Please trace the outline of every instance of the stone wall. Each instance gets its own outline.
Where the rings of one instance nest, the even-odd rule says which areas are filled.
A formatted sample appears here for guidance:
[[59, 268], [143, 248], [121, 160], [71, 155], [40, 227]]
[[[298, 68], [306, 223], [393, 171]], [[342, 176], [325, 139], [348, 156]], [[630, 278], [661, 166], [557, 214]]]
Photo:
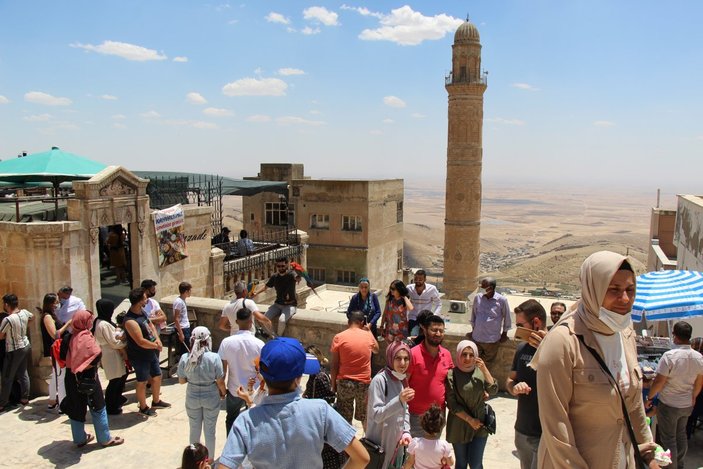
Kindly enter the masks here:
[[[297, 337], [305, 346], [313, 344], [317, 346], [330, 358], [329, 347], [335, 334], [344, 330], [347, 326], [346, 315], [338, 313], [303, 310], [299, 310], [290, 322], [286, 332], [286, 336]], [[226, 332], [217, 330], [217, 324], [221, 316], [221, 311], [229, 301], [206, 298], [192, 297], [187, 300], [188, 307], [196, 310], [198, 324], [209, 328], [213, 338], [213, 346], [216, 350], [223, 339], [227, 336]], [[511, 339], [500, 345], [497, 362], [498, 366], [491, 371], [501, 390], [505, 390], [505, 383], [509, 373], [517, 343]], [[448, 323], [443, 344], [454, 356], [458, 342], [464, 338], [469, 326], [458, 324]], [[379, 369], [385, 365], [385, 345], [382, 341], [380, 353], [374, 359], [374, 368]], [[171, 317], [172, 305], [176, 295], [162, 298], [160, 302], [164, 311]], [[257, 303], [264, 313], [268, 306]]]

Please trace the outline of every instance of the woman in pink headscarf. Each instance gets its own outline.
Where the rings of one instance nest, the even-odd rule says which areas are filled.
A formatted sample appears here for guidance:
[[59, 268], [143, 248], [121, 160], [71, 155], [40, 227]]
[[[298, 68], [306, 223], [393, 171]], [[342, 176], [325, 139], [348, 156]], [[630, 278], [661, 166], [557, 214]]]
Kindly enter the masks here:
[[488, 435], [487, 430], [483, 428], [485, 416], [484, 394], [495, 395], [498, 390], [498, 386], [484, 362], [479, 356], [477, 345], [469, 340], [464, 340], [458, 343], [455, 356], [455, 368], [449, 371], [445, 381], [448, 412], [446, 435], [446, 440], [453, 445], [456, 461], [456, 469], [483, 469], [482, 460]]
[[397, 454], [396, 448], [407, 445], [411, 440], [410, 433], [410, 420], [407, 403], [414, 398], [415, 391], [408, 386], [406, 373], [410, 365], [411, 359], [410, 347], [404, 342], [400, 341], [393, 341], [388, 344], [386, 351], [386, 367], [373, 378], [368, 391], [367, 414], [367, 425], [365, 437], [369, 440], [384, 447], [386, 457], [383, 465], [384, 469], [392, 462]]
[[80, 310], [75, 313], [72, 319], [72, 333], [66, 335], [62, 342], [61, 355], [66, 359], [66, 374], [65, 379], [66, 397], [61, 403], [61, 410], [69, 416], [74, 444], [78, 447], [83, 447], [94, 439], [93, 435], [86, 433], [84, 427], [86, 416], [86, 409], [89, 408], [98, 441], [103, 446], [113, 446], [122, 444], [125, 440], [110, 435], [104, 397], [96, 369], [102, 357], [101, 349], [91, 332], [94, 318], [90, 311]]

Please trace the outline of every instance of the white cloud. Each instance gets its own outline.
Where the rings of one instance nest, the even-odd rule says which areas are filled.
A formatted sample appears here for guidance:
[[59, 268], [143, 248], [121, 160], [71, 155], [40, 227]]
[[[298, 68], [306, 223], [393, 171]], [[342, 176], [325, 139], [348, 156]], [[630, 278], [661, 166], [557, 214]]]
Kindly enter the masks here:
[[406, 103], [401, 99], [395, 96], [390, 95], [392, 96], [387, 96], [383, 98], [383, 101], [385, 105], [396, 108], [402, 108], [406, 107]]
[[514, 83], [510, 85], [510, 86], [518, 89], [530, 91], [537, 91], [540, 90], [532, 85], [525, 83]]
[[[300, 32], [304, 35], [315, 35], [320, 33], [321, 31], [319, 27], [313, 28], [306, 26]], [[293, 30], [289, 32], [295, 32], [295, 30]]]
[[233, 25], [238, 23], [240, 21], [237, 19], [233, 19], [226, 22], [230, 25]]
[[290, 24], [290, 20], [283, 15], [279, 13], [274, 12], [270, 12], [265, 18], [268, 22], [283, 24]]
[[272, 120], [270, 116], [266, 115], [251, 115], [246, 118], [246, 121], [250, 122], [261, 123], [269, 122]]
[[208, 107], [202, 111], [203, 113], [204, 114], [213, 117], [229, 117], [234, 115], [235, 114], [231, 111], [227, 109], [220, 108]]
[[244, 78], [227, 84], [222, 87], [222, 93], [228, 96], [285, 96], [288, 86], [285, 82], [277, 78]]
[[112, 95], [106, 94], [104, 94], [99, 97], [105, 100], [118, 100], [118, 97]]
[[371, 130], [369, 133], [372, 135], [383, 135], [383, 132], [380, 130]]
[[43, 114], [37, 115], [32, 115], [23, 117], [23, 120], [29, 122], [44, 122], [48, 121], [52, 119], [51, 115], [47, 113]]
[[613, 127], [617, 124], [616, 123], [611, 121], [605, 120], [598, 120], [593, 122], [593, 125], [597, 127]]
[[703, 135], [699, 135], [695, 137], [696, 140], [703, 141]]
[[315, 121], [296, 116], [285, 116], [283, 117], [276, 118], [276, 122], [283, 125], [301, 125], [316, 126], [320, 126], [326, 123], [322, 121]]
[[161, 116], [158, 112], [151, 110], [140, 114], [140, 116], [146, 119], [157, 119], [161, 117]]
[[0, 104], [6, 104], [10, 102], [9, 99], [2, 95], [0, 95]]
[[385, 124], [392, 124], [396, 122], [392, 119], [388, 118], [384, 119], [381, 121]]
[[106, 40], [101, 45], [96, 45], [76, 43], [70, 44], [71, 47], [78, 48], [106, 55], [112, 55], [133, 61], [155, 61], [166, 60], [167, 56], [155, 50], [132, 44]]
[[207, 100], [200, 94], [196, 92], [189, 92], [186, 96], [186, 101], [191, 104], [200, 105], [206, 104]]
[[125, 115], [121, 114], [116, 114], [111, 116], [111, 118], [114, 120], [125, 120], [127, 117]]
[[305, 20], [312, 21], [318, 21], [323, 24], [327, 26], [338, 26], [338, 14], [334, 12], [328, 10], [324, 7], [317, 6], [313, 6], [303, 10], [303, 16]]
[[355, 11], [363, 16], [370, 16], [378, 18], [382, 18], [383, 14], [375, 12], [371, 12], [368, 8], [364, 7], [354, 7], [343, 4], [339, 9], [346, 10]]
[[419, 119], [421, 119], [427, 117], [423, 114], [416, 112], [415, 112], [411, 114], [411, 117]]
[[507, 125], [521, 126], [525, 125], [525, 121], [518, 119], [507, 119], [499, 117], [494, 117], [496, 118], [486, 118], [485, 120], [486, 122], [502, 124]]
[[219, 129], [218, 125], [213, 123], [202, 121], [187, 120], [177, 119], [170, 119], [164, 121], [165, 124], [175, 126], [179, 126], [192, 127], [198, 129], [206, 129], [210, 130], [215, 129]]
[[278, 70], [278, 74], [284, 76], [301, 75], [305, 75], [305, 73], [303, 70], [294, 68], [281, 68]]
[[184, 56], [177, 56], [173, 58], [173, 62], [181, 63], [185, 63], [188, 62], [188, 57]]
[[318, 115], [322, 114], [321, 111], [313, 109], [314, 110], [310, 110], [309, 113], [313, 115]]
[[409, 5], [392, 10], [390, 14], [368, 14], [378, 18], [381, 26], [375, 29], [364, 29], [358, 37], [363, 40], [378, 41], [390, 41], [402, 45], [417, 45], [426, 40], [437, 40], [443, 38], [448, 33], [453, 33], [463, 23], [462, 19], [456, 18], [443, 14], [432, 16], [427, 16], [415, 11]]
[[37, 104], [52, 106], [67, 106], [73, 103], [69, 98], [63, 97], [56, 97], [49, 94], [37, 91], [32, 91], [25, 94], [24, 97], [25, 101]]
[[112, 127], [114, 128], [121, 129], [125, 129], [128, 127], [125, 124], [121, 123], [113, 123]]

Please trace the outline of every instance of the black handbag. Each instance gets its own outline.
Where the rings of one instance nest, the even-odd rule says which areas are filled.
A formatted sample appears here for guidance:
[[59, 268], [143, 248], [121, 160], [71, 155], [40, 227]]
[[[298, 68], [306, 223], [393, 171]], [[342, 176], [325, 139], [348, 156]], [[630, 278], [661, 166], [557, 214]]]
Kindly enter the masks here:
[[94, 372], [93, 373], [88, 372], [88, 373], [76, 373], [77, 388], [78, 392], [82, 394], [90, 396], [95, 392], [97, 385]]
[[384, 469], [383, 464], [385, 457], [385, 452], [382, 446], [379, 445], [364, 437], [360, 439], [360, 441], [367, 451], [370, 457], [370, 461], [366, 467], [368, 469]]
[[491, 406], [487, 402], [485, 405], [485, 410], [484, 427], [489, 434], [495, 434], [496, 432], [497, 421], [495, 412]]

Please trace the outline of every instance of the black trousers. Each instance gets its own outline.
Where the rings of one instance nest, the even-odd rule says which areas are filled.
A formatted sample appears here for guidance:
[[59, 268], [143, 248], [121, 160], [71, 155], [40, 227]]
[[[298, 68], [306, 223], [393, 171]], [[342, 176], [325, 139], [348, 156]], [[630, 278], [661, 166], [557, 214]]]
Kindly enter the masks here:
[[123, 403], [122, 393], [123, 394], [127, 377], [127, 374], [122, 375], [124, 376], [110, 380], [105, 390], [105, 398], [106, 410], [108, 414], [112, 414], [119, 413], [119, 411], [122, 407]]

